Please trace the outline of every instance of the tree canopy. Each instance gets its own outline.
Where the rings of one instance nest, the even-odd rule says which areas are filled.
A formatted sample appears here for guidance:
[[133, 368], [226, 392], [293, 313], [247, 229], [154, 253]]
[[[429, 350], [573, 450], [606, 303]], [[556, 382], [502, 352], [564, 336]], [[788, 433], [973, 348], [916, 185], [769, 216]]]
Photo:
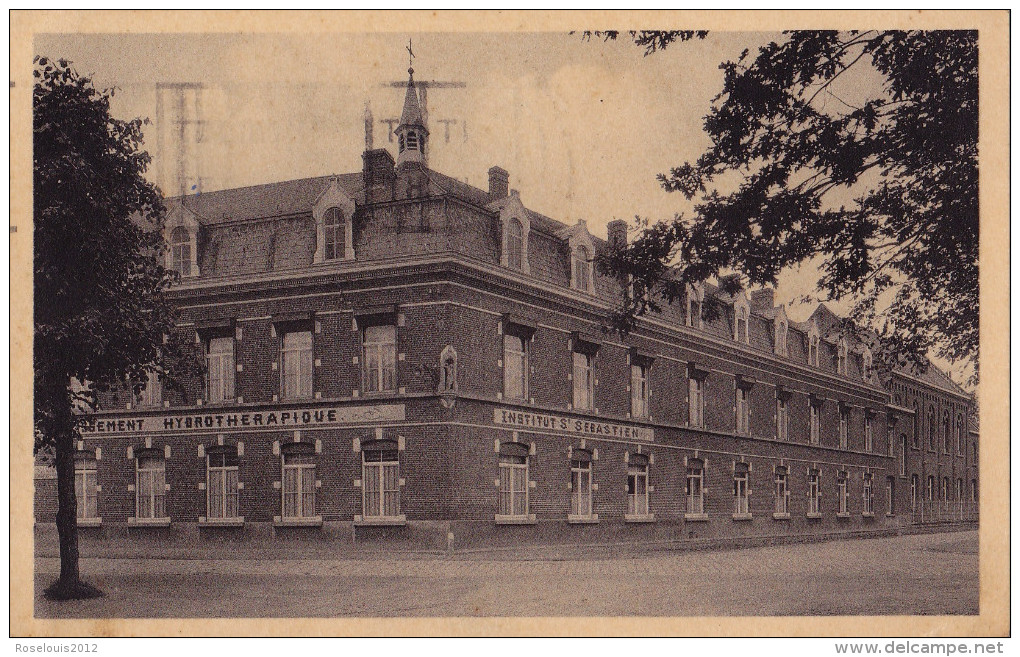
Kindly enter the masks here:
[[[722, 65], [724, 83], [703, 123], [712, 145], [695, 161], [683, 163], [658, 176], [663, 188], [696, 201], [693, 214], [655, 223], [645, 222], [634, 243], [599, 263], [605, 271], [628, 278], [653, 293], [628, 299], [613, 320], [618, 328], [628, 331], [637, 316], [685, 296], [686, 284], [737, 271], [741, 276], [725, 279], [728, 285], [774, 285], [781, 272], [808, 262], [819, 268], [818, 292], [826, 299], [852, 301], [848, 325], [865, 328], [878, 338], [884, 355], [899, 365], [926, 366], [928, 353], [953, 361], [970, 361], [978, 369], [978, 36], [976, 31], [794, 31]], [[644, 33], [630, 33], [647, 54], [704, 33]], [[610, 40], [619, 33], [590, 33]]]
[[[94, 409], [93, 391], [129, 383], [139, 390], [148, 370], [164, 372], [170, 363], [188, 364], [184, 350], [171, 338], [175, 312], [165, 293], [176, 276], [162, 267], [162, 204], [158, 189], [142, 177], [150, 158], [142, 149], [142, 120], [121, 121], [110, 116], [110, 91], [98, 91], [89, 78], [79, 76], [67, 61], [36, 58], [33, 104], [34, 336], [34, 398], [36, 451], [56, 460], [58, 490], [58, 530], [61, 546], [61, 577], [53, 594], [64, 598], [93, 594], [78, 581], [73, 457], [78, 431], [76, 409]], [[74, 381], [91, 383], [92, 393], [74, 385]]]

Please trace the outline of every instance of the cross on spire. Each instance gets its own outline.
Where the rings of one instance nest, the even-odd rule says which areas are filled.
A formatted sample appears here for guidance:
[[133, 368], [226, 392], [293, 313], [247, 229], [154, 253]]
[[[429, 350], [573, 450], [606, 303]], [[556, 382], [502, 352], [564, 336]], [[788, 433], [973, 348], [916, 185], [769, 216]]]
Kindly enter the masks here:
[[412, 45], [412, 40], [409, 38], [408, 46], [405, 48], [409, 54], [409, 68], [408, 70], [409, 74], [413, 75], [413, 59], [415, 56], [413, 52]]

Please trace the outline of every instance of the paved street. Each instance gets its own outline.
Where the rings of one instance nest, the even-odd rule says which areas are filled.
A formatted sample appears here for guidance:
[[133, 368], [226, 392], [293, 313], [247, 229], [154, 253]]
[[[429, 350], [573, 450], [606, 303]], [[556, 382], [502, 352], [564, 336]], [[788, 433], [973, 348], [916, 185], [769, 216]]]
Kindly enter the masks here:
[[386, 560], [372, 559], [326, 560], [292, 559], [268, 561], [224, 560], [82, 559], [82, 575], [107, 593], [98, 600], [54, 603], [41, 598], [41, 590], [54, 579], [60, 565], [55, 558], [36, 558], [36, 615], [40, 617], [239, 617], [632, 615], [655, 616], [734, 615], [976, 614], [978, 610], [978, 536], [974, 531], [723, 551], [650, 553], [632, 558], [506, 561], [488, 556]]

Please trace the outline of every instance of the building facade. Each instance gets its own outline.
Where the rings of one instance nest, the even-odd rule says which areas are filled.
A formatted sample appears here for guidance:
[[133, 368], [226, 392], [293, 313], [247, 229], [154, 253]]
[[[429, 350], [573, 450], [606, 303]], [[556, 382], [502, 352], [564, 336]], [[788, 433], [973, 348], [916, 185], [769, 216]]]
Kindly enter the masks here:
[[[207, 362], [206, 377], [162, 382], [154, 375], [140, 396], [126, 390], [105, 394], [84, 427], [75, 468], [80, 527], [104, 535], [156, 533], [178, 538], [305, 534], [460, 548], [558, 542], [676, 541], [718, 537], [778, 537], [894, 529], [916, 522], [974, 519], [977, 490], [977, 439], [971, 398], [932, 367], [922, 378], [899, 373], [888, 388], [875, 377], [867, 349], [840, 340], [837, 319], [822, 306], [806, 323], [791, 321], [768, 289], [729, 297], [711, 284], [689, 290], [687, 302], [642, 319], [626, 338], [602, 330], [603, 320], [626, 292], [619, 282], [596, 273], [592, 258], [628, 238], [624, 222], [612, 222], [605, 240], [590, 234], [584, 221], [565, 225], [527, 208], [502, 168], [490, 168], [488, 189], [477, 189], [426, 167], [429, 138], [412, 78], [408, 83], [395, 158], [384, 149], [365, 151], [361, 172], [174, 198], [168, 202], [166, 263], [183, 277], [172, 293], [181, 315], [177, 330]], [[56, 484], [42, 467], [37, 471], [37, 522], [53, 522]]]

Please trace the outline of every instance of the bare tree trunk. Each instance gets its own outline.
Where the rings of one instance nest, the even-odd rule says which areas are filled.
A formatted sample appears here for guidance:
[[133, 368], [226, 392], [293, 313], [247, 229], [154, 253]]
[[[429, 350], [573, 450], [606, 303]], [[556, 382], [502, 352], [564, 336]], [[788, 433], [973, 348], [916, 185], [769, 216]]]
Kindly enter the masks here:
[[55, 462], [57, 478], [58, 506], [56, 518], [61, 566], [59, 585], [64, 589], [76, 588], [80, 585], [79, 570], [79, 555], [77, 521], [77, 504], [75, 487], [74, 454], [75, 448], [71, 426], [70, 408], [66, 410], [66, 419], [60, 410], [61, 415], [54, 424], [58, 426], [64, 425], [65, 430], [59, 430], [55, 437]]

